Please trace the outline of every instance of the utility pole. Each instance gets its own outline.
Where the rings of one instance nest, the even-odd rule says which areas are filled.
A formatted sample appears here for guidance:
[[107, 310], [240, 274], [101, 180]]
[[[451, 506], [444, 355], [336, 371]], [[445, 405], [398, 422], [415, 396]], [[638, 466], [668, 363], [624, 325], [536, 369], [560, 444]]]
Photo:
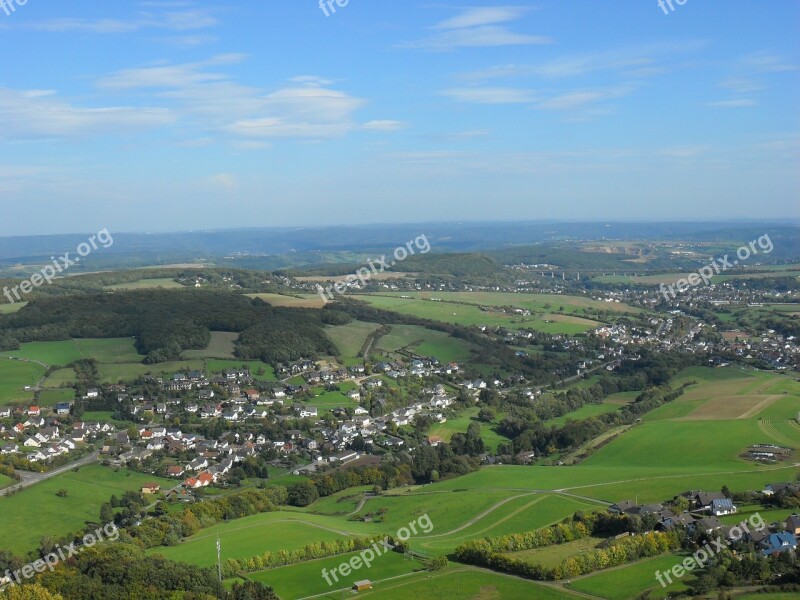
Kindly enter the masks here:
[[221, 556], [221, 544], [219, 536], [219, 532], [217, 535], [216, 547], [217, 551], [217, 557], [218, 577], [220, 582], [222, 582]]

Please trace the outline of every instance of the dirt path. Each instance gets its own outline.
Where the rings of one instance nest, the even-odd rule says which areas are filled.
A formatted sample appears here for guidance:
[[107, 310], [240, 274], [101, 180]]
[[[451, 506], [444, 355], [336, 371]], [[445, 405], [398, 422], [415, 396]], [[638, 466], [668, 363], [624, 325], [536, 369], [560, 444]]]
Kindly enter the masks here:
[[352, 512], [345, 515], [345, 517], [349, 517], [354, 515], [361, 511], [369, 498], [369, 497], [364, 496], [360, 501], [357, 506]]

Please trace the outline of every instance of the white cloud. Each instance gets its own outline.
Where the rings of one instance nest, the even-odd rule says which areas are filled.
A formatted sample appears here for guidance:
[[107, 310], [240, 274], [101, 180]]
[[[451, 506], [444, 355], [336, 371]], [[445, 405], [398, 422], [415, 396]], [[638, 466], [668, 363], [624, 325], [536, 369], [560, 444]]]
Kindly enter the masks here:
[[129, 20], [125, 20], [106, 18], [54, 18], [34, 21], [21, 25], [25, 28], [43, 32], [62, 33], [71, 32], [105, 34], [115, 34], [136, 32], [145, 29], [165, 29], [175, 31], [187, 31], [208, 28], [218, 24], [217, 19], [211, 15], [208, 10], [200, 9], [184, 9], [141, 13], [137, 16]]
[[480, 104], [511, 104], [530, 103], [536, 101], [536, 96], [534, 92], [530, 90], [502, 87], [476, 87], [472, 88], [453, 88], [443, 91], [442, 94], [455, 100], [460, 102]]
[[756, 100], [745, 98], [733, 99], [710, 102], [707, 105], [711, 107], [722, 108], [739, 108], [756, 106], [757, 104]]
[[384, 132], [397, 131], [406, 127], [404, 122], [392, 120], [373, 120], [363, 124], [362, 129], [369, 131], [375, 131]]
[[751, 55], [744, 59], [745, 66], [760, 72], [789, 72], [797, 70], [797, 65], [791, 63], [782, 57], [761, 52]]
[[466, 10], [459, 15], [441, 22], [434, 27], [437, 29], [458, 29], [481, 26], [506, 22], [516, 20], [521, 17], [527, 9], [520, 7], [479, 7]]
[[137, 132], [143, 128], [156, 127], [173, 123], [177, 118], [169, 109], [125, 106], [78, 107], [56, 97], [55, 92], [48, 90], [17, 90], [0, 88], [0, 138], [13, 139], [25, 139], [59, 137], [68, 137], [99, 134]]
[[518, 45], [545, 44], [552, 43], [552, 39], [544, 36], [517, 33], [500, 24], [519, 19], [527, 9], [519, 7], [479, 7], [466, 10], [456, 16], [441, 22], [432, 28], [440, 33], [403, 45], [407, 47], [441, 51], [470, 47], [488, 47]]

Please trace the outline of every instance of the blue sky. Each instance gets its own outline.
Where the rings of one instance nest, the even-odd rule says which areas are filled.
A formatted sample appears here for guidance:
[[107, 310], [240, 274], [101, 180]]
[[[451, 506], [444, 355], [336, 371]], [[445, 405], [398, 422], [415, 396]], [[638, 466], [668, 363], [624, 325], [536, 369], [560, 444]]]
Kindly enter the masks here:
[[23, 4], [0, 10], [0, 235], [110, 231], [159, 231], [262, 226], [298, 226], [431, 221], [567, 219], [590, 220], [692, 220], [800, 217], [800, 85], [800, 1], [690, 0], [663, 11], [655, 0], [554, 0], [516, 5], [486, 2], [351, 0], [326, 16], [316, 0], [236, 0], [217, 4], [189, 1], [29, 0]]

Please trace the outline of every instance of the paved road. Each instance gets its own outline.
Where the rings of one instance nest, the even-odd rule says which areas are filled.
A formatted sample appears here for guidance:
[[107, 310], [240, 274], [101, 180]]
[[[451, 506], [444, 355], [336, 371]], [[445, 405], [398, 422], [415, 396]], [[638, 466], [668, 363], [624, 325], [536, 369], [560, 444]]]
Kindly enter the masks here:
[[11, 492], [20, 490], [29, 487], [70, 470], [96, 461], [99, 456], [99, 451], [96, 451], [91, 454], [83, 458], [53, 470], [45, 473], [36, 473], [17, 471], [22, 478], [21, 482], [7, 488], [0, 489], [0, 496], [4, 496]]

